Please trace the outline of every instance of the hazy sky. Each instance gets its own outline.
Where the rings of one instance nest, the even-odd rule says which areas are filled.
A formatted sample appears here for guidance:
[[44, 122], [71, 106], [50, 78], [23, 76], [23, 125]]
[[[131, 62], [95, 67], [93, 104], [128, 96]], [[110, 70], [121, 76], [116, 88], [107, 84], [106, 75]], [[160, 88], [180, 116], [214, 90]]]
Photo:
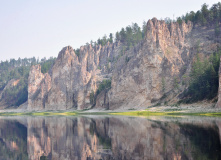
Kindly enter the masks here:
[[0, 0], [0, 60], [4, 60], [12, 58], [39, 57], [39, 58], [52, 56], [57, 57], [59, 51], [65, 46], [70, 45], [74, 48], [78, 48], [91, 40], [96, 40], [105, 34], [114, 33], [122, 28], [135, 22], [141, 25], [144, 20], [146, 21], [154, 17], [161, 18], [169, 17], [171, 18], [180, 16], [190, 11], [196, 11], [200, 9], [202, 4], [205, 3], [211, 5], [218, 2], [218, 0], [138, 0]]

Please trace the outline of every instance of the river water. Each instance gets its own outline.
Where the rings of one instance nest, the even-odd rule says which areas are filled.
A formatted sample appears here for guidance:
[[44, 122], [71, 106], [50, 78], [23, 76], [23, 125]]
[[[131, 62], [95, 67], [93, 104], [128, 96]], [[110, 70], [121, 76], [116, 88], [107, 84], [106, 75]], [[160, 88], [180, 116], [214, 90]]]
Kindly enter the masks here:
[[131, 160], [160, 160], [166, 159], [170, 160], [191, 159], [197, 159], [201, 160], [206, 159], [216, 160], [221, 159], [221, 143], [220, 139], [221, 133], [221, 119], [217, 118], [199, 117], [163, 117], [159, 116], [153, 117], [135, 117], [101, 116], [71, 117], [63, 117], [59, 116], [49, 117], [35, 117], [28, 116], [24, 117], [0, 117], [0, 160], [23, 160], [27, 159], [34, 160], [42, 160], [46, 159], [61, 160], [81, 160], [89, 160], [93, 159], [100, 160], [100, 159], [109, 160], [115, 159], [116, 160], [126, 159]]

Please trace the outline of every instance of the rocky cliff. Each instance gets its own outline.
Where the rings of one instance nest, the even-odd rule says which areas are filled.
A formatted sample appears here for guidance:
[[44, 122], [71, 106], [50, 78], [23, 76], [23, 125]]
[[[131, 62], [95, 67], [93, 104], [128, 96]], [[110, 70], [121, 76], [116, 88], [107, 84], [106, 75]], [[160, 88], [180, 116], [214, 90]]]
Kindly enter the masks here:
[[28, 89], [29, 93], [28, 102], [28, 109], [33, 110], [31, 109], [38, 110], [44, 109], [51, 110], [61, 110], [73, 108], [80, 109], [88, 108], [91, 106], [90, 101], [90, 93], [95, 92], [97, 88], [98, 83], [105, 79], [109, 79], [111, 76], [111, 72], [110, 74], [111, 67], [106, 67], [111, 65], [108, 60], [117, 56], [119, 52], [119, 44], [109, 44], [105, 47], [97, 46], [93, 48], [90, 46], [81, 47], [80, 52], [79, 58], [75, 53], [72, 47], [69, 46], [62, 49], [59, 54], [49, 74], [42, 75], [40, 65], [34, 66], [31, 69], [29, 76], [29, 82]]
[[[164, 94], [173, 90], [174, 80], [175, 78], [180, 76], [180, 72], [182, 68], [185, 63], [182, 57], [187, 57], [190, 48], [188, 43], [185, 43], [186, 35], [189, 34], [192, 29], [192, 23], [185, 24], [184, 22], [181, 27], [177, 24], [172, 24], [169, 26], [163, 21], [159, 21], [156, 18], [147, 22], [147, 32], [145, 40], [138, 46], [127, 55], [131, 58], [129, 62], [124, 62], [122, 58], [113, 73], [111, 94], [110, 103], [111, 108], [116, 108], [120, 105], [125, 107], [148, 106], [162, 98]], [[166, 84], [161, 84], [163, 80]]]
[[[29, 94], [28, 101], [28, 110], [55, 110], [78, 109], [84, 109], [93, 107], [109, 109], [145, 107], [167, 101], [172, 102], [178, 100], [177, 96], [186, 88], [181, 82], [184, 80], [182, 75], [188, 75], [190, 71], [192, 63], [197, 53], [206, 57], [216, 49], [217, 45], [213, 38], [214, 34], [214, 30], [203, 27], [193, 27], [191, 22], [186, 23], [184, 22], [180, 25], [177, 23], [168, 24], [155, 18], [147, 22], [147, 30], [145, 38], [135, 46], [125, 52], [122, 52], [123, 45], [119, 42], [102, 46], [95, 46], [87, 45], [80, 48], [79, 56], [76, 55], [73, 49], [69, 46], [62, 49], [59, 54], [57, 59], [50, 72], [43, 75], [40, 71], [40, 66], [33, 66], [30, 72], [28, 90]], [[104, 79], [112, 79], [111, 84], [111, 89], [102, 91], [94, 97], [90, 97], [91, 93], [96, 93], [99, 85]], [[94, 99], [95, 103], [91, 103], [90, 98]]]
[[[221, 64], [220, 62], [219, 71], [219, 83], [218, 96], [218, 100], [216, 106], [216, 108], [221, 108]], [[221, 57], [220, 58], [221, 60]]]

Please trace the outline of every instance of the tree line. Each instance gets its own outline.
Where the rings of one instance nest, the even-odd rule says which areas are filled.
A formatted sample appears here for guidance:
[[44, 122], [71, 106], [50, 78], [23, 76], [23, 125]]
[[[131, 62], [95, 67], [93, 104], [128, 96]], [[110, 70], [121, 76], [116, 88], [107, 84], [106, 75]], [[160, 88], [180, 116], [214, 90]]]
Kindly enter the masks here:
[[184, 93], [184, 97], [183, 101], [188, 103], [197, 101], [205, 99], [212, 99], [217, 96], [219, 85], [219, 70], [220, 62], [221, 50], [218, 51], [213, 53], [209, 58], [209, 59], [206, 58], [203, 60], [200, 59], [199, 55], [197, 55], [196, 60], [192, 65], [192, 69], [190, 75], [190, 79], [188, 88]]
[[1, 100], [4, 100], [10, 106], [18, 106], [27, 101], [28, 95], [28, 78], [30, 69], [32, 65], [41, 64], [41, 72], [44, 73], [48, 72], [51, 67], [55, 61], [55, 58], [52, 57], [48, 59], [44, 58], [40, 60], [34, 57], [32, 58], [26, 58], [22, 59], [20, 57], [18, 60], [12, 59], [9, 60], [11, 61], [1, 61], [0, 64], [0, 92], [3, 90], [10, 80], [14, 79], [15, 80], [19, 79], [19, 83], [16, 86], [6, 89], [2, 95]]
[[205, 2], [201, 7], [201, 9], [196, 12], [192, 11], [182, 16], [177, 18], [177, 21], [180, 25], [184, 19], [185, 22], [189, 21], [193, 22], [194, 25], [198, 24], [199, 25], [205, 25], [219, 23], [221, 22], [221, 3], [219, 2], [215, 4], [213, 4], [209, 9], [209, 7]]
[[[122, 48], [124, 48], [127, 50], [133, 47], [134, 46], [144, 38], [146, 33], [146, 28], [147, 22], [145, 21], [143, 21], [143, 24], [141, 28], [137, 23], [131, 23], [133, 24], [126, 26], [128, 27], [122, 28], [119, 32], [118, 30], [115, 34], [115, 37], [113, 33], [110, 33], [108, 37], [107, 37], [106, 33], [102, 38], [98, 38], [98, 40], [96, 41], [92, 41], [91, 39], [90, 43], [86, 43], [86, 45], [92, 45], [92, 47], [94, 47], [98, 45], [104, 46], [108, 43], [121, 42], [122, 46]], [[80, 53], [80, 49], [78, 47], [75, 51], [75, 52], [78, 57]]]

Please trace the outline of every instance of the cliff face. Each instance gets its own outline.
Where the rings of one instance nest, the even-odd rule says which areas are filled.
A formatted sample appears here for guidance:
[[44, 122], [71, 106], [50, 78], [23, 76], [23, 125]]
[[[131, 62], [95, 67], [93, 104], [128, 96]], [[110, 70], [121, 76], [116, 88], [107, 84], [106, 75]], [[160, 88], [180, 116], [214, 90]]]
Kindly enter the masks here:
[[169, 26], [163, 21], [159, 21], [156, 19], [151, 20], [153, 21], [148, 21], [147, 26], [147, 32], [145, 40], [140, 44], [132, 51], [128, 55], [130, 58], [129, 62], [122, 61], [125, 59], [121, 60], [116, 67], [113, 73], [112, 81], [112, 87], [111, 91], [110, 104], [111, 108], [116, 108], [120, 105], [126, 107], [147, 106], [159, 100], [165, 93], [169, 92], [173, 89], [174, 79], [180, 75], [180, 71], [184, 64], [185, 63], [182, 58], [182, 54], [186, 54], [187, 52], [183, 53], [185, 49], [189, 48], [188, 44], [185, 43], [185, 36], [191, 31], [192, 27], [192, 23], [186, 24], [184, 22], [180, 28], [178, 24], [173, 24]]
[[[40, 65], [32, 67], [29, 76], [29, 83], [28, 87], [29, 95], [28, 101], [29, 105], [28, 110], [36, 110], [44, 109], [49, 110], [63, 110], [73, 108], [78, 109], [82, 109], [87, 108], [91, 106], [90, 101], [90, 93], [97, 91], [97, 83], [112, 76], [110, 72], [111, 67], [107, 68], [109, 64], [108, 60], [117, 56], [118, 50], [118, 44], [109, 44], [104, 47], [98, 46], [95, 48], [90, 47], [92, 46], [81, 47], [80, 52], [80, 56], [78, 57], [70, 46], [63, 48], [60, 52], [51, 70], [50, 76], [47, 72], [44, 76], [40, 71]], [[45, 89], [46, 85], [48, 87]]]
[[[221, 108], [221, 64], [220, 62], [219, 71], [219, 83], [218, 96], [218, 100], [216, 106], [216, 108]], [[220, 58], [221, 60], [221, 57]]]
[[47, 93], [51, 88], [51, 78], [49, 74], [48, 73], [44, 74], [41, 73], [41, 66], [39, 65], [35, 65], [37, 66], [32, 66], [32, 67], [29, 74], [30, 74], [28, 81], [28, 109], [31, 110], [39, 110], [44, 109], [46, 100], [47, 98]]
[[125, 52], [122, 52], [122, 43], [107, 44], [106, 46], [97, 46], [93, 47], [89, 45], [80, 48], [79, 57], [70, 46], [66, 47], [61, 50], [55, 63], [51, 70], [50, 74], [43, 75], [40, 71], [39, 66], [32, 67], [29, 77], [29, 96], [28, 101], [29, 105], [28, 109], [33, 110], [47, 109], [46, 110], [80, 109], [90, 108], [92, 105], [90, 102], [90, 94], [98, 89], [99, 83], [103, 80], [112, 78], [111, 89], [103, 91], [96, 96], [96, 103], [94, 107], [99, 108], [114, 109], [122, 107], [127, 108], [146, 107], [161, 102], [163, 98], [167, 101], [172, 101], [177, 99], [177, 95], [185, 88], [181, 84], [182, 76], [189, 73], [194, 57], [197, 52], [205, 57], [214, 51], [216, 45], [212, 37], [214, 31], [203, 28], [195, 28], [194, 30], [191, 22], [180, 24], [176, 23], [167, 24], [163, 21], [159, 21], [155, 18], [148, 21], [145, 39], [143, 40], [133, 48]]

